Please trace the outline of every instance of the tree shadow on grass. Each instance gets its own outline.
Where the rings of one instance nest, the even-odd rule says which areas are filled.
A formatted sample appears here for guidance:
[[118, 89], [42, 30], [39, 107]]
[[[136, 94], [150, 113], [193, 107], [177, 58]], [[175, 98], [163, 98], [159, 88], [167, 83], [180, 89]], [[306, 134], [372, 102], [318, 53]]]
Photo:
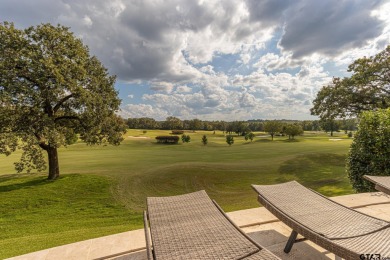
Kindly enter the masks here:
[[[14, 175], [8, 175], [0, 176], [0, 193], [2, 192], [6, 192], [27, 188], [34, 186], [34, 187], [37, 186], [44, 185], [54, 182], [52, 181], [47, 179], [47, 176], [43, 175], [33, 176], [35, 175], [18, 175], [12, 174]], [[2, 183], [9, 181], [11, 181], [14, 179], [22, 179], [16, 183], [12, 183], [3, 185]], [[33, 179], [27, 178], [29, 179], [25, 179], [26, 176], [33, 177], [35, 177]]]
[[253, 142], [262, 143], [266, 143], [273, 142], [272, 139], [256, 139], [258, 140], [254, 140]]
[[291, 143], [300, 142], [300, 140], [296, 139], [287, 139], [283, 140], [279, 140], [286, 143]]

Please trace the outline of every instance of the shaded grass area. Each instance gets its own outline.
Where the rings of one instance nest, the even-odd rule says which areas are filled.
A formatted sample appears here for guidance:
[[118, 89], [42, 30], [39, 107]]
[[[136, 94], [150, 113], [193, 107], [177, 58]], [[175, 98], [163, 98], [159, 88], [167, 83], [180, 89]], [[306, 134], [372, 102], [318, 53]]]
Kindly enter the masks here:
[[0, 259], [16, 255], [64, 244], [119, 232], [141, 226], [141, 218], [117, 202], [113, 197], [110, 191], [113, 181], [109, 178], [102, 176], [71, 174], [62, 176], [58, 181], [48, 181], [45, 176], [20, 176], [16, 178], [8, 176], [0, 176], [0, 249]]
[[[13, 162], [18, 158], [18, 154], [7, 157], [0, 157], [0, 245], [0, 258], [12, 256], [77, 241], [135, 229], [142, 227], [142, 212], [145, 208], [145, 197], [150, 196], [167, 196], [186, 193], [203, 189], [227, 211], [237, 210], [259, 206], [255, 192], [251, 189], [250, 184], [272, 184], [291, 180], [295, 180], [328, 196], [348, 194], [353, 192], [346, 175], [344, 166], [345, 158], [351, 140], [344, 135], [332, 137], [342, 139], [334, 142], [325, 134], [312, 133], [298, 138], [294, 141], [290, 141], [285, 137], [276, 137], [273, 142], [265, 133], [257, 133], [254, 142], [246, 142], [243, 137], [235, 137], [235, 143], [229, 147], [222, 132], [199, 131], [195, 133], [185, 133], [191, 136], [191, 143], [172, 145], [155, 144], [154, 136], [167, 135], [168, 131], [159, 131], [149, 130], [145, 133], [139, 130], [130, 130], [125, 136], [125, 141], [119, 146], [98, 146], [92, 147], [79, 143], [59, 150], [61, 178], [53, 182], [47, 181], [45, 175], [13, 175]], [[206, 146], [202, 146], [201, 139], [205, 133], [210, 143]]]

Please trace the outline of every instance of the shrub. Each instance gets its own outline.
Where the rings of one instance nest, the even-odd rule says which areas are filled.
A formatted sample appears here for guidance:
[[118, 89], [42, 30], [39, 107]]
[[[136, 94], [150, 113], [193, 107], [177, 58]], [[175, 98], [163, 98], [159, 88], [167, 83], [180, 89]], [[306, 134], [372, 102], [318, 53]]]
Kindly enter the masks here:
[[255, 136], [252, 132], [250, 132], [245, 135], [245, 139], [246, 141], [249, 140], [252, 142]]
[[148, 132], [145, 130], [143, 130], [143, 134], [146, 134]]
[[189, 143], [191, 138], [189, 135], [187, 135], [183, 134], [181, 138], [182, 142], [184, 143], [185, 142]]
[[158, 136], [156, 137], [157, 143], [170, 144], [177, 144], [179, 140], [179, 137], [177, 136]]
[[390, 176], [390, 109], [385, 110], [369, 111], [362, 113], [360, 120], [359, 126], [354, 139], [351, 145], [347, 160], [347, 173], [354, 189], [359, 192], [374, 190], [372, 184], [362, 178], [362, 176], [366, 174], [373, 175], [381, 175]]
[[351, 138], [353, 137], [353, 133], [351, 132], [352, 131], [348, 132], [348, 137]]
[[176, 135], [180, 135], [184, 134], [184, 131], [182, 130], [172, 130], [171, 134]]
[[208, 141], [207, 136], [205, 135], [203, 135], [202, 140], [203, 145], [207, 145]]
[[226, 141], [229, 145], [230, 147], [234, 142], [234, 137], [231, 135], [227, 135], [226, 137]]

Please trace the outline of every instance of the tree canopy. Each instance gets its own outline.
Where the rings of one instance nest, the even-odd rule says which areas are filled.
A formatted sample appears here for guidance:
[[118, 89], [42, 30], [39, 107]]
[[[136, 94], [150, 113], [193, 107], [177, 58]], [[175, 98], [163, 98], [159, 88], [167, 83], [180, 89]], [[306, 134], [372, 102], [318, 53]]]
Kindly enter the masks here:
[[318, 93], [316, 98], [313, 102], [313, 107], [310, 112], [314, 115], [318, 115], [322, 119], [332, 119], [358, 115], [364, 111], [390, 107], [390, 44], [387, 48], [376, 55], [368, 58], [365, 57], [358, 59], [348, 66], [348, 70], [352, 75], [343, 79], [339, 78], [334, 78], [332, 84], [323, 87]]
[[304, 131], [303, 130], [302, 126], [298, 124], [289, 124], [287, 125], [286, 125], [284, 133], [285, 132], [289, 137], [289, 139], [294, 139], [295, 136], [303, 134]]
[[274, 139], [274, 135], [282, 130], [282, 124], [278, 121], [267, 121], [264, 125], [264, 131], [270, 134], [272, 138], [272, 140]]
[[49, 179], [56, 179], [59, 175], [59, 170], [57, 148], [68, 144], [74, 139], [76, 134], [88, 144], [99, 144], [108, 143], [117, 145], [123, 140], [122, 135], [125, 130], [124, 121], [114, 113], [119, 110], [120, 100], [114, 88], [115, 76], [110, 76], [105, 68], [95, 56], [91, 56], [87, 47], [69, 31], [67, 27], [44, 24], [22, 30], [16, 28], [12, 23], [5, 22], [0, 25], [0, 153], [8, 155], [19, 148], [23, 151], [20, 162], [16, 163], [16, 171], [21, 171], [34, 169], [41, 170], [45, 169], [45, 162], [42, 150], [47, 151], [49, 164]]
[[351, 145], [347, 159], [347, 173], [353, 187], [359, 192], [363, 192], [373, 190], [373, 186], [370, 182], [366, 181], [362, 178], [365, 174], [369, 175], [390, 176], [390, 108], [388, 109], [380, 109], [376, 111], [366, 111], [361, 114], [359, 126]]

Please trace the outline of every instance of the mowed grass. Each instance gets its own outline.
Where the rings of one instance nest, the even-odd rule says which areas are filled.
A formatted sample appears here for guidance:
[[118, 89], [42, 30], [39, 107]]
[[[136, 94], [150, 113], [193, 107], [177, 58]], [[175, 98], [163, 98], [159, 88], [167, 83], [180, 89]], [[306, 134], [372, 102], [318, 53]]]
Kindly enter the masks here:
[[[90, 146], [80, 143], [59, 150], [61, 177], [58, 181], [47, 181], [44, 174], [13, 174], [13, 161], [18, 160], [18, 154], [8, 157], [0, 156], [0, 258], [8, 257], [90, 238], [136, 229], [142, 227], [142, 212], [145, 208], [145, 197], [150, 196], [166, 196], [186, 193], [203, 189], [227, 211], [231, 211], [259, 206], [255, 192], [251, 189], [250, 184], [269, 184], [295, 180], [328, 196], [333, 196], [352, 193], [352, 189], [345, 172], [345, 159], [351, 140], [341, 133], [332, 138], [325, 134], [308, 133], [294, 141], [290, 141], [285, 137], [278, 137], [273, 141], [263, 133], [259, 133], [253, 142], [246, 142], [243, 137], [235, 137], [235, 143], [231, 146], [227, 146], [223, 132], [206, 132], [188, 133], [191, 137], [191, 143], [172, 145], [156, 144], [154, 137], [158, 135], [168, 135], [167, 131], [148, 130], [145, 134], [139, 130], [129, 130], [125, 136], [125, 141], [119, 146]], [[207, 135], [209, 142], [207, 146], [202, 146], [201, 139], [203, 134]]]

